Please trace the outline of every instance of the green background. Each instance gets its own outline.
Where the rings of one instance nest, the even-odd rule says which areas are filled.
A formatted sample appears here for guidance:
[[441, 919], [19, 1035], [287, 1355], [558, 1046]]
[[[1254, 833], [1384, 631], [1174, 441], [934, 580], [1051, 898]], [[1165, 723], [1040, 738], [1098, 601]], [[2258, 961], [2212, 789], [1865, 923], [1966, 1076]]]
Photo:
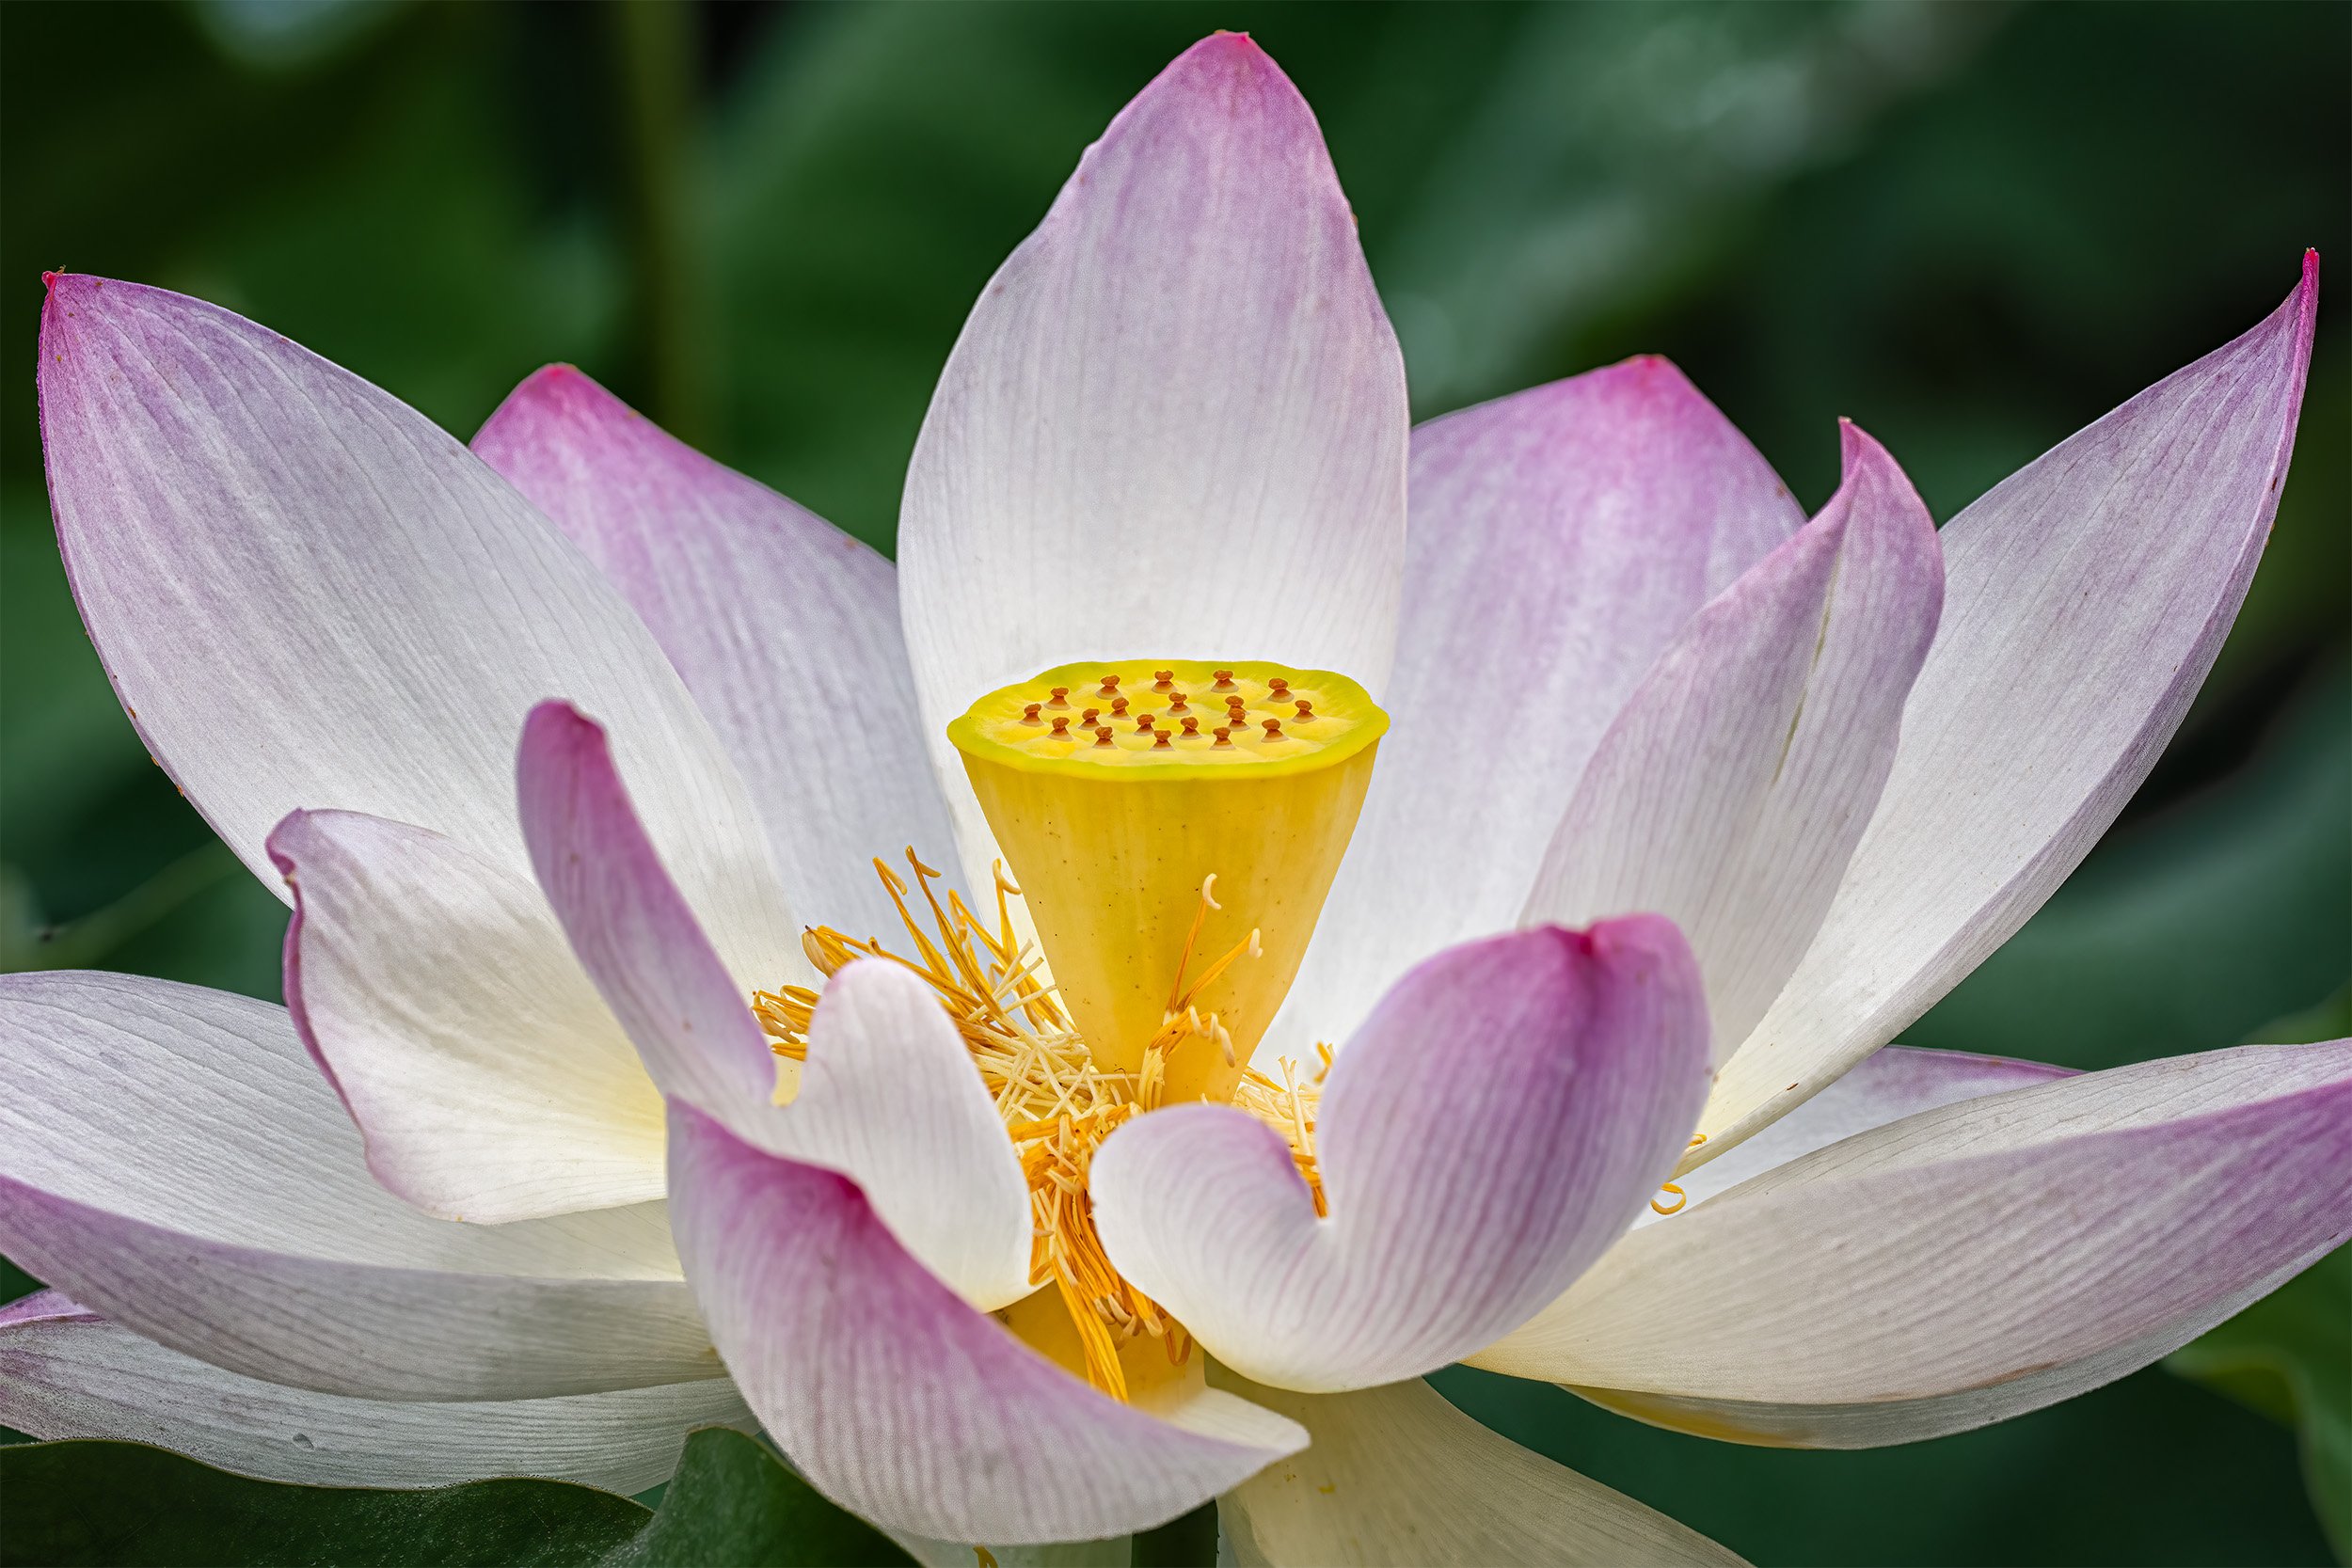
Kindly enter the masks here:
[[[932, 381], [972, 297], [1112, 113], [1177, 51], [1218, 26], [1253, 32], [1315, 103], [1402, 341], [1421, 418], [1645, 350], [1670, 354], [1815, 505], [1834, 485], [1839, 414], [1884, 440], [1941, 517], [2106, 407], [2247, 327], [2286, 294], [2305, 245], [2346, 264], [2352, 8], [2317, 5], [889, 6], [221, 4], [0, 7], [0, 965], [115, 967], [276, 996], [283, 909], [240, 870], [143, 754], [78, 629], [43, 507], [33, 376], [41, 268], [84, 270], [190, 291], [251, 315], [391, 389], [462, 436], [536, 365], [571, 359], [695, 442], [886, 548], [902, 472]], [[2346, 456], [2352, 373], [2342, 311], [2326, 303], [2295, 466], [2267, 557], [2213, 679], [2147, 786], [2067, 889], [1906, 1039], [2096, 1067], [2259, 1037], [2334, 1034], [2352, 956], [2352, 717]], [[2344, 1535], [2352, 1289], [2342, 1256], [2194, 1351], [2060, 1408], [1944, 1441], [1854, 1455], [1743, 1450], [1635, 1427], [1554, 1391], [1456, 1370], [1441, 1385], [1479, 1417], [1767, 1562], [2325, 1562], [2303, 1462]]]

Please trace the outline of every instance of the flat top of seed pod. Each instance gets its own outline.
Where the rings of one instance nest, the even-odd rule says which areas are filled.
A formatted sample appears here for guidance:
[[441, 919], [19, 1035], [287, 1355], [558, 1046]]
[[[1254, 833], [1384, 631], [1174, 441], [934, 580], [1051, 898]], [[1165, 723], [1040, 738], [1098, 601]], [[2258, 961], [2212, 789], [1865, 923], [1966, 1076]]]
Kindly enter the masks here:
[[1384, 735], [1390, 720], [1359, 683], [1334, 672], [1299, 669], [1261, 660], [1144, 660], [1073, 662], [986, 694], [948, 725], [948, 737], [968, 759], [1057, 774], [1192, 782], [1221, 776], [1242, 779], [1333, 765], [1361, 751]]

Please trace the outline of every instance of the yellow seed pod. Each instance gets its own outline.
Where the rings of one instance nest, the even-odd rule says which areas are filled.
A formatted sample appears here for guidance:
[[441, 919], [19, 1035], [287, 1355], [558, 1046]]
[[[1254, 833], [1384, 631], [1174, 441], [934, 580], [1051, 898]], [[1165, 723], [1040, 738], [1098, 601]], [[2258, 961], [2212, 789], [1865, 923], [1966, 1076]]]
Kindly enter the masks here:
[[[1214, 1019], [1226, 1036], [1195, 1032], [1170, 1053], [1166, 1099], [1227, 1098], [1294, 979], [1359, 815], [1388, 718], [1357, 682], [1338, 673], [1263, 663], [1165, 660], [1069, 664], [983, 696], [947, 728], [1031, 914], [1062, 1001], [1104, 1068], [1135, 1072], [1173, 1010]], [[1216, 970], [1216, 959], [1239, 947], [1246, 955]], [[1088, 707], [1098, 710], [1090, 726], [1075, 721]]]

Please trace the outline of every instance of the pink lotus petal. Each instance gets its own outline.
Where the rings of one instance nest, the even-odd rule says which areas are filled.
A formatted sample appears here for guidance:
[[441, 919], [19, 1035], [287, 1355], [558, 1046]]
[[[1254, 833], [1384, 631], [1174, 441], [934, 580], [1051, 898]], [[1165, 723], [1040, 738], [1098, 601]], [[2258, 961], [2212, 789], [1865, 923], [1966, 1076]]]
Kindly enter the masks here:
[[1263, 1470], [1219, 1499], [1220, 1521], [1241, 1564], [1311, 1564], [1318, 1568], [1388, 1568], [1401, 1564], [1499, 1565], [1642, 1564], [1646, 1568], [1721, 1568], [1742, 1561], [1736, 1555], [1668, 1517], [1512, 1442], [1466, 1415], [1420, 1379], [1339, 1395], [1297, 1394], [1224, 1376], [1220, 1384], [1304, 1425], [1312, 1440], [1307, 1451]]
[[1298, 90], [1248, 37], [1221, 32], [1190, 48], [1138, 94], [1089, 150], [1038, 230], [1008, 259], [977, 300], [940, 380], [910, 465], [898, 536], [903, 618], [932, 757], [947, 787], [973, 886], [987, 886], [993, 840], [942, 731], [977, 694], [1073, 658], [1258, 657], [1344, 672], [1376, 692], [1391, 670], [1404, 559], [1407, 411], [1402, 361], [1316, 123]]
[[592, 559], [646, 623], [737, 763], [759, 807], [792, 906], [844, 930], [886, 931], [896, 923], [869, 859], [909, 844], [944, 856], [953, 839], [919, 731], [892, 565], [878, 553], [773, 491], [687, 448], [571, 366], [553, 365], [524, 380], [475, 436], [472, 449], [550, 517]]
[[294, 812], [274, 831], [267, 845], [297, 903], [287, 939], [286, 990], [294, 1023], [361, 1129], [370, 1170], [390, 1190], [435, 1215], [494, 1223], [661, 1198], [664, 1193], [662, 1101], [532, 882], [430, 831], [348, 812]]
[[511, 1475], [549, 1477], [627, 1493], [640, 1491], [670, 1477], [688, 1432], [713, 1423], [749, 1428], [752, 1418], [733, 1386], [723, 1379], [542, 1399], [445, 1402], [373, 1401], [307, 1391], [229, 1372], [141, 1338], [51, 1291], [0, 1307], [0, 1422], [40, 1439], [98, 1438], [159, 1445], [237, 1474], [310, 1485], [425, 1487]]
[[1329, 1217], [1321, 1219], [1280, 1136], [1245, 1112], [1219, 1105], [1178, 1106], [1132, 1120], [1107, 1139], [1091, 1163], [1096, 1222], [1111, 1260], [1127, 1278], [1177, 1317], [1218, 1360], [1256, 1381], [1313, 1392], [1369, 1386], [1431, 1371], [1494, 1339], [1550, 1302], [1624, 1232], [1680, 1155], [1707, 1085], [1707, 1022], [1695, 962], [1671, 924], [1638, 916], [1576, 933], [1542, 927], [1453, 948], [1409, 972], [1339, 1054], [1323, 1097], [1315, 1138]]
[[1820, 925], [1893, 762], [1905, 699], [1934, 634], [1944, 582], [1933, 522], [1902, 473], [1876, 441], [1844, 425], [1846, 481], [1817, 519], [1744, 576], [1686, 626], [1610, 727], [1558, 828], [1522, 918], [1574, 925], [1629, 911], [1656, 911], [1687, 932], [1705, 974], [1718, 1061], [1740, 1044], [1786, 981]]
[[1406, 588], [1395, 673], [1384, 700], [1393, 719], [1359, 826], [1287, 1007], [1270, 1036], [1275, 1049], [1298, 1056], [1315, 1039], [1343, 1038], [1396, 974], [1448, 944], [1516, 925], [1545, 850], [1601, 735], [1673, 636], [1701, 607], [1804, 523], [1803, 513], [1753, 446], [1666, 360], [1646, 356], [1435, 420], [1413, 431]]
[[552, 694], [571, 695], [623, 723], [631, 739], [624, 760], [654, 829], [728, 953], [789, 945], [798, 928], [765, 868], [764, 832], [731, 763], [652, 637], [589, 562], [478, 458], [411, 408], [274, 333], [212, 305], [151, 288], [69, 275], [54, 278], [43, 314], [40, 362], [42, 435], [60, 546], [83, 617], [122, 702], [151, 750], [233, 850], [282, 896], [264, 837], [293, 809], [349, 809], [429, 829], [513, 871], [526, 867], [510, 789], [513, 738], [529, 706]]
[[1306, 1443], [1294, 1423], [1206, 1388], [1161, 1417], [1108, 1398], [1061, 1370], [948, 1291], [899, 1245], [849, 1178], [757, 1150], [684, 1102], [672, 1101], [671, 1178], [682, 1256], [727, 1363], [755, 1412], [802, 1471], [830, 1497], [887, 1528], [954, 1540], [1020, 1543], [1103, 1538], [1155, 1525], [1196, 1506]]
[[1686, 1214], [1636, 1231], [1544, 1314], [1472, 1360], [1501, 1371], [1566, 1383], [1598, 1402], [1655, 1422], [1742, 1441], [1810, 1447], [1869, 1447], [1963, 1431], [2070, 1397], [2151, 1362], [2249, 1304], [2352, 1235], [2352, 1040], [2312, 1046], [2252, 1046], [2061, 1079], [1925, 1111], [1772, 1168]]
[[751, 986], [803, 977], [806, 966], [795, 951], [777, 951], [775, 981], [755, 974], [739, 981], [712, 947], [638, 819], [635, 806], [614, 766], [606, 730], [567, 703], [551, 700], [533, 708], [524, 726], [516, 763], [519, 815], [537, 880], [580, 962], [638, 1051], [652, 1080], [665, 1095], [687, 1098], [742, 1127], [755, 1126], [768, 1112], [776, 1083], [776, 1059], [748, 1005]]
[[1030, 1295], [1029, 1275], [1034, 1222], [1022, 1164], [966, 1046], [931, 989], [906, 969], [882, 959], [864, 959], [842, 968], [828, 981], [812, 1022], [799, 1093], [767, 1145], [771, 1150], [850, 1175], [909, 1250], [973, 1304], [986, 1311]]
[[1017, 1158], [983, 1081], [935, 995], [908, 972], [879, 960], [848, 966], [828, 983], [815, 1019], [798, 1094], [787, 1108], [774, 1105], [778, 1062], [738, 984], [720, 961], [640, 828], [599, 727], [564, 704], [549, 703], [532, 713], [517, 759], [523, 818], [543, 886], [578, 955], [664, 1092], [699, 1106], [755, 1144], [856, 1176], [903, 1243], [970, 1301], [991, 1309], [1029, 1294], [1030, 1201]]
[[528, 1399], [716, 1377], [720, 1370], [671, 1250], [662, 1207], [655, 1203], [491, 1227], [429, 1220], [369, 1179], [354, 1127], [308, 1058], [283, 1009], [225, 993], [128, 975], [49, 972], [0, 977], [0, 1252], [126, 1328], [232, 1371], [298, 1386], [386, 1400]]
[[1813, 948], [1721, 1078], [1704, 1120], [1703, 1158], [1724, 1151], [1830, 1083], [1923, 1012], [2018, 928], [2081, 860], [2145, 777], [2185, 711], [2233, 622], [2266, 537], [2292, 447], [2313, 328], [2318, 266], [2312, 255], [2288, 301], [2248, 334], [2152, 388], [1997, 485], [1942, 531], [1948, 583], [1942, 629], [1914, 689], [1894, 768]]

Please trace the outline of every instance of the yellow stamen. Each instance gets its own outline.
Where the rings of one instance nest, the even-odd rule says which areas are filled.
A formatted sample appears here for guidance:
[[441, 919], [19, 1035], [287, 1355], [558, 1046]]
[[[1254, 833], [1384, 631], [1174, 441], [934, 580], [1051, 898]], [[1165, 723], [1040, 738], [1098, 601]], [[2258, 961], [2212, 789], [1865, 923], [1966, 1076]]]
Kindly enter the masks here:
[[[1677, 1213], [1688, 1204], [1687, 1195], [1681, 1186], [1671, 1181], [1661, 1184], [1659, 1197], [1653, 1197], [1650, 1205], [1654, 1212], [1662, 1216]], [[1700, 1132], [1692, 1135], [1689, 1142], [1688, 1148], [1694, 1148], [1707, 1141], [1707, 1134]], [[1669, 1194], [1673, 1199], [1671, 1205], [1661, 1200]]]
[[[1165, 1103], [1169, 1061], [1180, 1053], [1231, 1058], [1232, 1038], [1215, 1012], [1202, 1017], [1192, 1000], [1256, 945], [1256, 931], [1186, 984], [1194, 942], [1212, 910], [1214, 875], [1198, 890], [1198, 909], [1163, 1020], [1134, 1073], [1101, 1069], [1040, 974], [1041, 958], [1018, 939], [1011, 903], [1021, 890], [995, 867], [996, 923], [992, 932], [951, 889], [943, 899], [932, 884], [941, 875], [908, 849], [912, 885], [879, 859], [873, 862], [904, 927], [914, 958], [821, 926], [803, 931], [803, 947], [813, 965], [828, 977], [849, 962], [869, 958], [898, 963], [927, 982], [956, 1026], [998, 1111], [1028, 1180], [1035, 1228], [1030, 1279], [1056, 1286], [1077, 1330], [1086, 1374], [1094, 1386], [1122, 1400], [1130, 1387], [1120, 1352], [1139, 1337], [1159, 1340], [1170, 1363], [1182, 1365], [1191, 1348], [1183, 1327], [1113, 1270], [1094, 1227], [1087, 1180], [1093, 1152], [1117, 1127]], [[1321, 1077], [1295, 1084], [1287, 1069], [1281, 1084], [1244, 1068], [1232, 1101], [1283, 1134], [1321, 1212], [1324, 1199], [1312, 1144]], [[803, 1062], [818, 993], [789, 985], [754, 995], [754, 1009], [779, 1057]], [[918, 891], [930, 919], [920, 919], [908, 895]]]

